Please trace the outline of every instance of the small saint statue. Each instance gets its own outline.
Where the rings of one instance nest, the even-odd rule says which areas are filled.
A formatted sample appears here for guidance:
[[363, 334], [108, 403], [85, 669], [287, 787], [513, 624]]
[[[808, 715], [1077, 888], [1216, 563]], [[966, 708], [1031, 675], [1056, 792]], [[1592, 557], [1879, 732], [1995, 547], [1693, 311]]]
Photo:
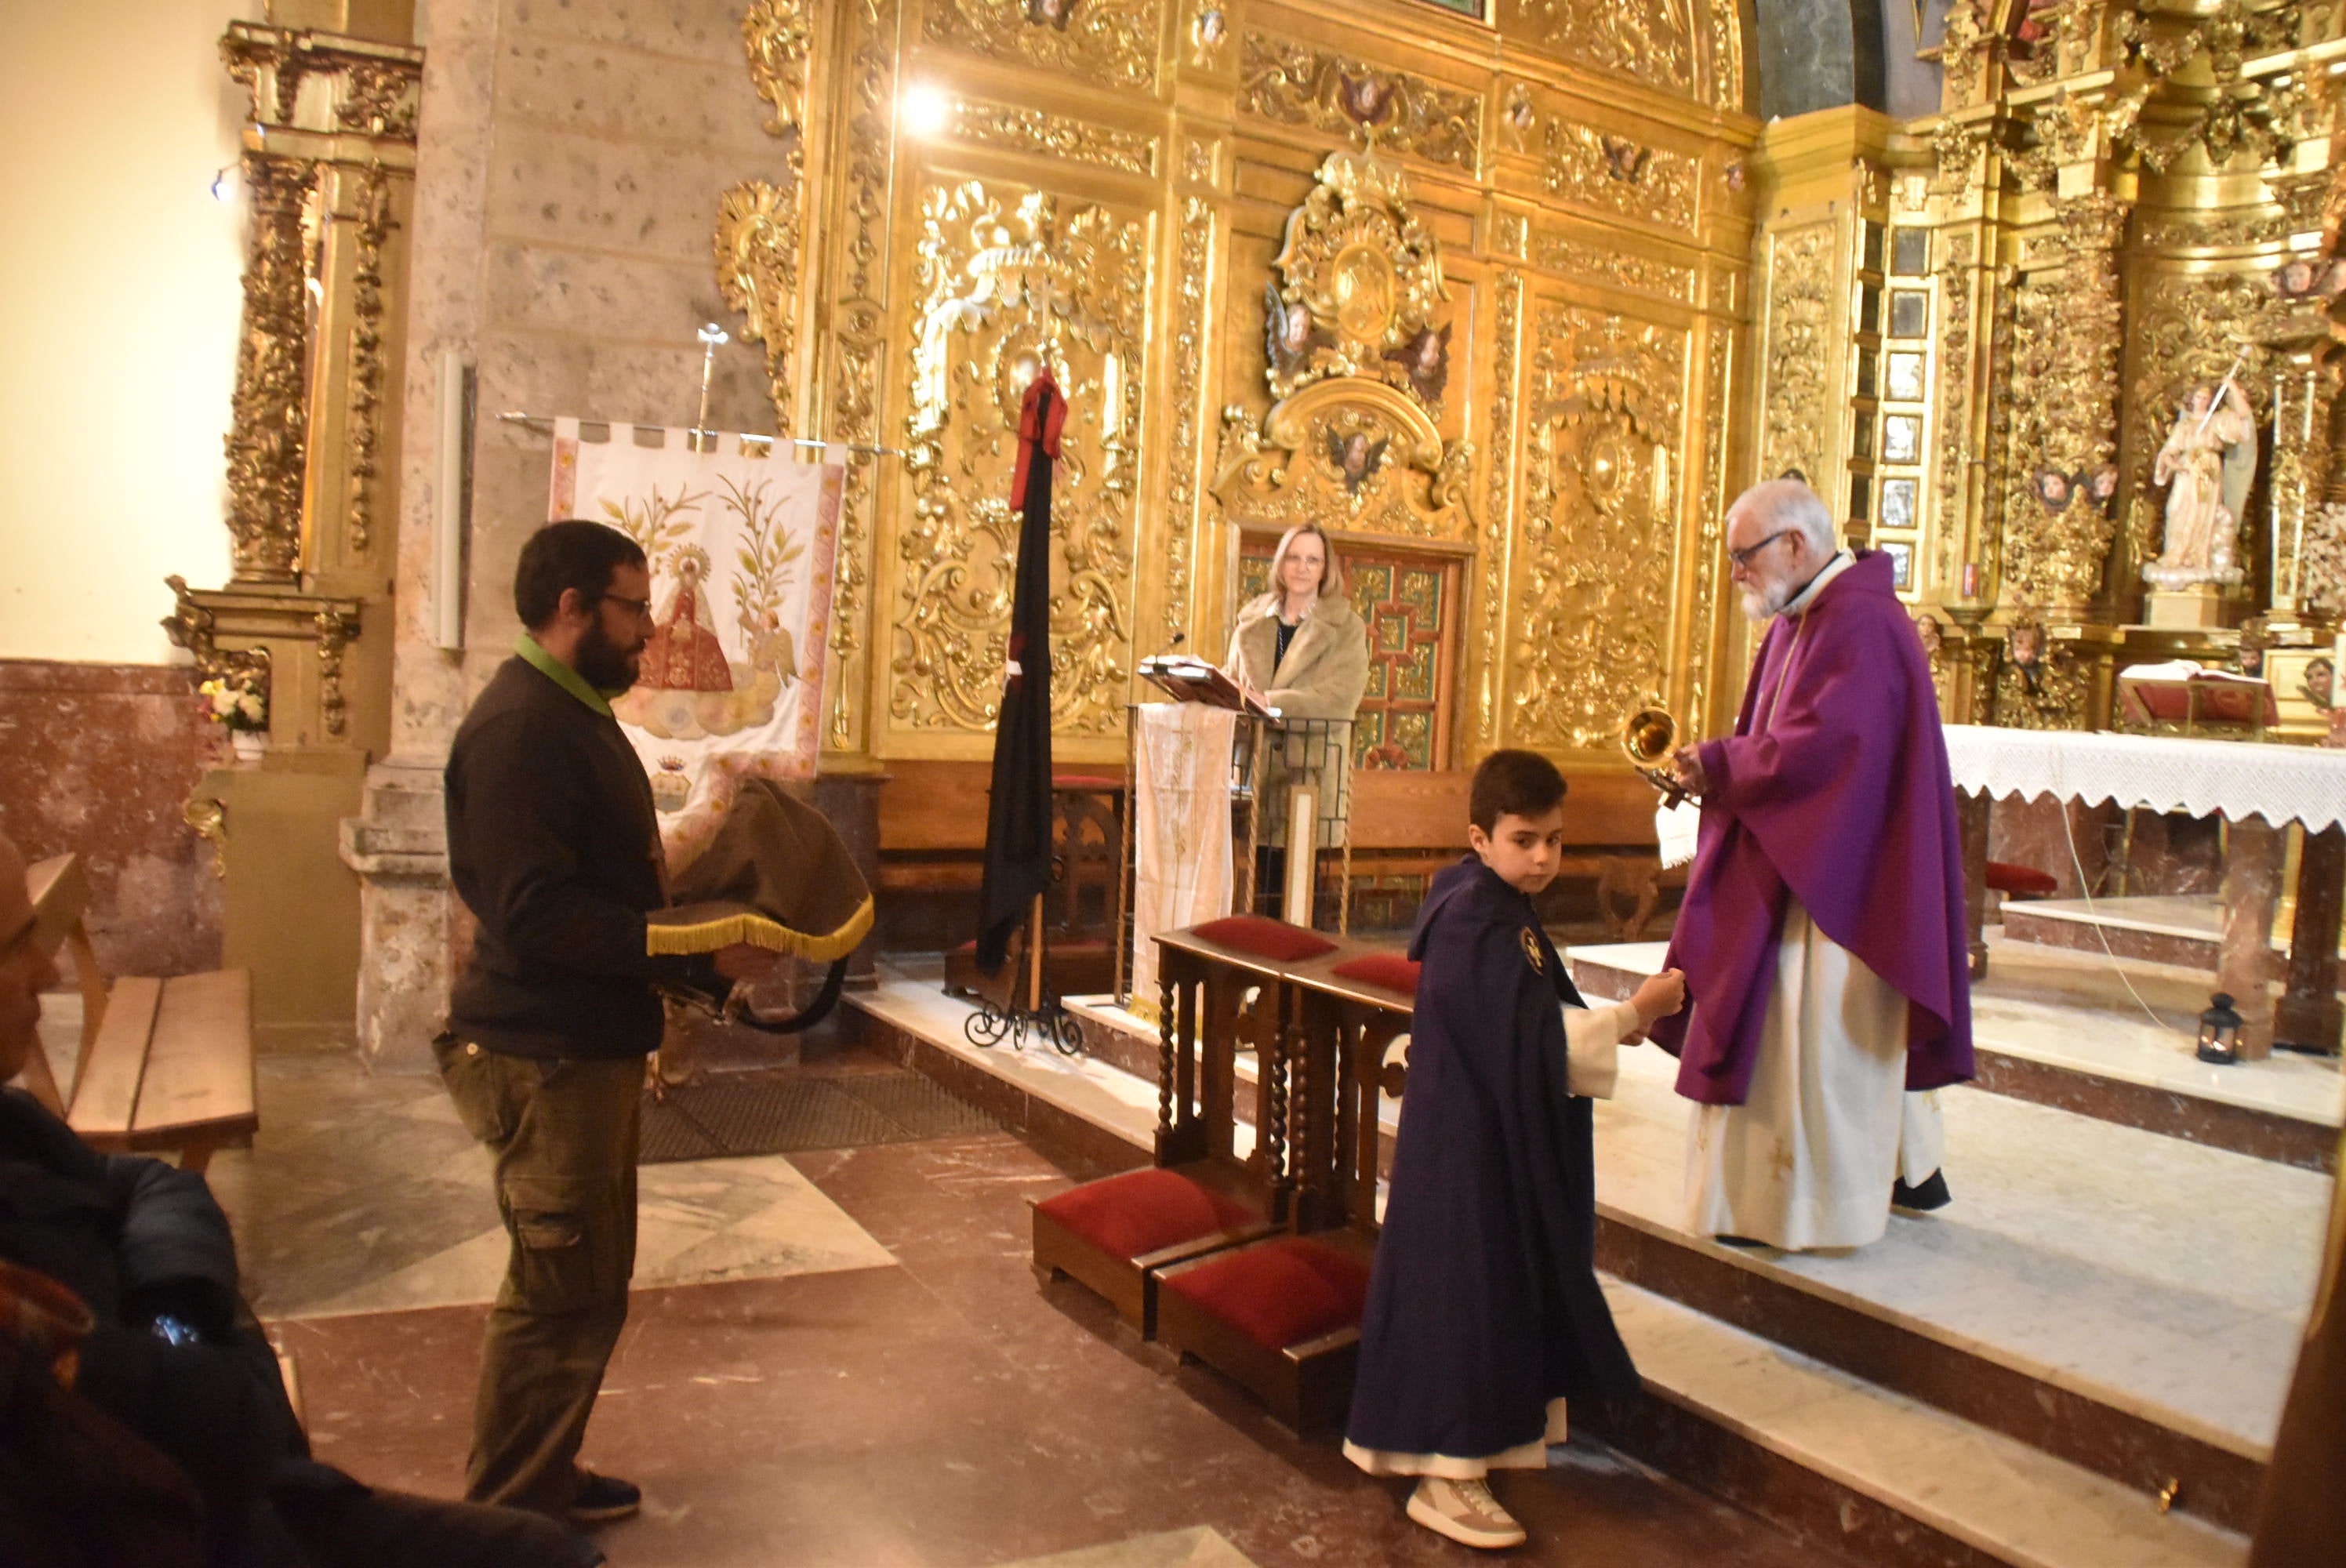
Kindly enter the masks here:
[[2219, 390], [2201, 385], [2192, 390], [2155, 463], [2153, 482], [2169, 484], [2162, 554], [2142, 570], [2143, 578], [2159, 587], [2172, 589], [2204, 584], [2238, 585], [2244, 575], [2236, 560], [2239, 518], [2253, 477], [2256, 460], [2256, 432], [2252, 414], [2238, 386], [2228, 382]]

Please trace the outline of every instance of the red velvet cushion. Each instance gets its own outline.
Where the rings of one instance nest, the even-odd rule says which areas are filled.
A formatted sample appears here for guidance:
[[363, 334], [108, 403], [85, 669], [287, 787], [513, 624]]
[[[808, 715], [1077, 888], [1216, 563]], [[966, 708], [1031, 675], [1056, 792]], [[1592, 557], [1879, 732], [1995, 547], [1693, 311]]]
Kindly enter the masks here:
[[1367, 1266], [1351, 1254], [1309, 1237], [1286, 1237], [1234, 1251], [1164, 1278], [1161, 1284], [1269, 1349], [1276, 1351], [1359, 1322], [1370, 1282]]
[[1260, 1216], [1178, 1171], [1151, 1168], [1128, 1172], [1080, 1186], [1038, 1203], [1037, 1208], [1072, 1233], [1113, 1255], [1131, 1258], [1178, 1243], [1258, 1222]]
[[1417, 989], [1422, 964], [1392, 952], [1378, 952], [1350, 960], [1334, 966], [1331, 972], [1334, 975], [1413, 995]]
[[1335, 950], [1335, 943], [1307, 929], [1263, 916], [1246, 914], [1224, 917], [1193, 927], [1190, 934], [1213, 942], [1275, 962], [1290, 962], [1318, 956]]
[[2031, 867], [1991, 860], [1987, 862], [1985, 879], [1989, 889], [2004, 893], [2043, 896], [2055, 891], [2058, 884], [2055, 877]]
[[1055, 789], [1102, 792], [1120, 792], [1125, 787], [1126, 780], [1119, 777], [1076, 775], [1054, 775], [1052, 783]]

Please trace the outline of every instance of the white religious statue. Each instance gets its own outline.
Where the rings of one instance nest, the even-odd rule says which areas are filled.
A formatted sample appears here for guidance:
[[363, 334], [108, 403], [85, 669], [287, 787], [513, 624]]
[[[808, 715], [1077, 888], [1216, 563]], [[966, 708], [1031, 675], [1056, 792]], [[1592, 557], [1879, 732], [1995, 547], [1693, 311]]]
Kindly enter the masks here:
[[2254, 474], [2256, 450], [2254, 418], [2238, 386], [2227, 383], [2218, 402], [2216, 390], [2203, 385], [2193, 389], [2154, 465], [2154, 483], [2169, 484], [2162, 554], [2141, 572], [2146, 581], [2168, 590], [2203, 584], [2239, 585], [2244, 575], [2236, 561], [2239, 520]]

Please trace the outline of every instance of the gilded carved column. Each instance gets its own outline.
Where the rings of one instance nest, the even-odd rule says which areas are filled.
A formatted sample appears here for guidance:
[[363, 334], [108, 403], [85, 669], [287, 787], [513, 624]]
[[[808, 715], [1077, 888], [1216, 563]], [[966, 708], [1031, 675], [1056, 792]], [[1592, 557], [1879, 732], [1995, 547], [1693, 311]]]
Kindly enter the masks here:
[[2280, 360], [2273, 383], [2272, 468], [2270, 487], [2271, 599], [2266, 626], [2274, 631], [2306, 629], [2318, 640], [2335, 626], [2337, 588], [2320, 580], [2332, 553], [2330, 535], [2338, 521], [2323, 500], [2332, 464], [2331, 424], [2339, 388], [2340, 361], [2331, 326], [2324, 312], [2304, 309], [2281, 317], [2262, 337]]
[[[2121, 311], [2117, 249], [2123, 238], [2129, 204], [2108, 190], [2095, 189], [2060, 199], [2057, 211], [2066, 261], [2055, 315], [2059, 341], [2039, 465], [2065, 473], [2095, 473], [2115, 463], [2117, 451]], [[2035, 583], [2045, 612], [2060, 618], [2087, 619], [2097, 597], [2115, 531], [2113, 516], [2099, 507], [2074, 506], [2055, 510], [2039, 502], [2031, 525], [2038, 539]]]
[[306, 356], [304, 210], [318, 177], [314, 165], [247, 152], [241, 174], [251, 199], [252, 229], [243, 283], [244, 299], [231, 430], [226, 439], [234, 582], [240, 584], [291, 583], [299, 568], [308, 408]]

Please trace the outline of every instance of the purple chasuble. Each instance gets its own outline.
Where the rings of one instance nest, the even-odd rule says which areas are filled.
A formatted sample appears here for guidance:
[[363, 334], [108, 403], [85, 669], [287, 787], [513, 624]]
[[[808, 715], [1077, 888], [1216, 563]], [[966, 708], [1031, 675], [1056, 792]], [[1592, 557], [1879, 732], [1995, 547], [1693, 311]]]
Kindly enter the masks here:
[[1821, 588], [1804, 614], [1776, 616], [1762, 639], [1733, 735], [1698, 747], [1709, 790], [1702, 801], [1698, 854], [1666, 962], [1687, 973], [1690, 1008], [1655, 1025], [1650, 1036], [1681, 1060], [1677, 1092], [1700, 1104], [1744, 1104], [1778, 971], [1778, 951], [1788, 897], [1797, 899], [1821, 933], [1853, 954], [1909, 1002], [1908, 1089], [1932, 1089], [1974, 1077], [1963, 865], [1953, 790], [1928, 665], [1912, 623], [1893, 593], [1891, 558], [1869, 551]]

